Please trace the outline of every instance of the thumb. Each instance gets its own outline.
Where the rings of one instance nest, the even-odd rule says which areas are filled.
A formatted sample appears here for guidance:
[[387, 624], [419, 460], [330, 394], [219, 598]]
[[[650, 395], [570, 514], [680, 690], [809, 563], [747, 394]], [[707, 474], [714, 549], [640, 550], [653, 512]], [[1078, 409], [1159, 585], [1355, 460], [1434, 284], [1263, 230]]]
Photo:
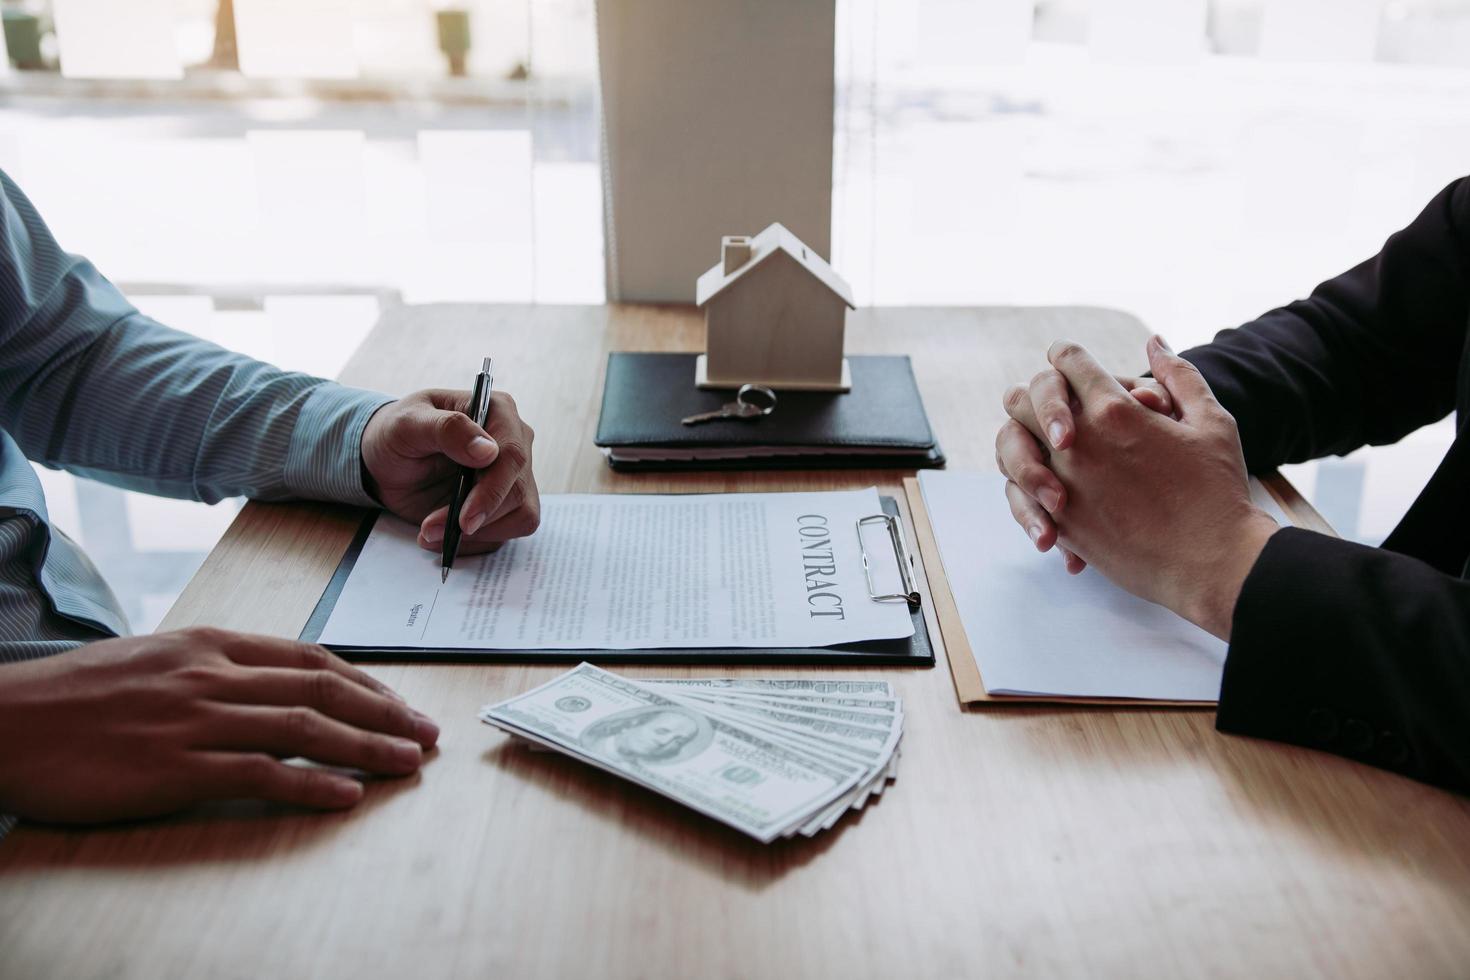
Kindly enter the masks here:
[[1189, 421], [1191, 416], [1198, 416], [1214, 399], [1208, 384], [1195, 366], [1177, 355], [1171, 350], [1161, 336], [1156, 334], [1148, 340], [1146, 351], [1150, 369], [1154, 376], [1166, 389], [1178, 411], [1181, 421]]
[[478, 425], [462, 412], [447, 409], [429, 408], [415, 413], [406, 420], [409, 430], [410, 440], [423, 456], [442, 454], [458, 464], [478, 469], [489, 466], [498, 456], [499, 445]]

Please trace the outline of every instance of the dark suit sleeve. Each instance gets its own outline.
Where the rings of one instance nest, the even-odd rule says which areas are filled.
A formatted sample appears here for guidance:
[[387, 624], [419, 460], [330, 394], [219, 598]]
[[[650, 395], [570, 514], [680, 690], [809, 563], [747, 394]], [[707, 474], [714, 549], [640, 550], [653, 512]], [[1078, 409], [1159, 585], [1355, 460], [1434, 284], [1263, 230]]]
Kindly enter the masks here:
[[[1274, 534], [1253, 568], [1236, 604], [1217, 717], [1218, 729], [1324, 749], [1462, 792], [1470, 792], [1470, 584], [1455, 576], [1464, 553], [1432, 563], [1407, 555], [1289, 527]], [[1390, 237], [1378, 256], [1319, 286], [1311, 295], [1184, 354], [1199, 367], [1221, 402], [1236, 418], [1250, 471], [1390, 442], [1452, 411], [1470, 316], [1470, 177], [1451, 184], [1406, 228]]]
[[1413, 557], [1287, 527], [1273, 535], [1245, 582], [1235, 609], [1217, 719], [1220, 731], [1263, 737], [1331, 751], [1463, 793], [1470, 792], [1470, 583], [1439, 571]]
[[1410, 225], [1391, 236], [1377, 256], [1318, 286], [1309, 297], [1273, 311], [1240, 328], [1221, 332], [1211, 344], [1184, 352], [1206, 377], [1220, 402], [1237, 418], [1248, 467], [1253, 473], [1326, 455], [1347, 453], [1366, 444], [1385, 444], [1446, 415], [1454, 406], [1457, 373], [1470, 319], [1470, 178], [1461, 178], [1440, 192]]

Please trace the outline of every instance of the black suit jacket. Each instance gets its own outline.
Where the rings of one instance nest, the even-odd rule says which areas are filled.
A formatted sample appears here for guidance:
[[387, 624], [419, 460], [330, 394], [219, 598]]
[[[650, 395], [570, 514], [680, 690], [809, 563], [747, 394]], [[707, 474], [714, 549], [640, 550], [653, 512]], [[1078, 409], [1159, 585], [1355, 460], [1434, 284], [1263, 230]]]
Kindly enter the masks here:
[[1391, 442], [1456, 410], [1457, 437], [1432, 479], [1381, 548], [1365, 546], [1298, 529], [1284, 529], [1271, 538], [1245, 583], [1235, 610], [1217, 720], [1218, 729], [1325, 749], [1462, 792], [1470, 792], [1470, 584], [1464, 577], [1470, 553], [1470, 198], [1470, 177], [1444, 189], [1410, 225], [1391, 237], [1377, 256], [1315, 289], [1310, 297], [1271, 312], [1183, 355], [1198, 366], [1225, 407], [1236, 417], [1250, 471]]

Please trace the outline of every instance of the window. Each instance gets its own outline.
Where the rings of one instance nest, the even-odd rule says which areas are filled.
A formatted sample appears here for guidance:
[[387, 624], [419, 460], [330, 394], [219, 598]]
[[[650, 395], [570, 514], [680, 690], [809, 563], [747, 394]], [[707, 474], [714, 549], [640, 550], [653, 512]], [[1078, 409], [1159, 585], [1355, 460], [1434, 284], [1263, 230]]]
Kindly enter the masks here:
[[[333, 376], [388, 303], [452, 300], [596, 303], [604, 298], [593, 0], [471, 0], [454, 6], [415, 0], [52, 0], [3, 5], [11, 70], [0, 79], [0, 165], [25, 188], [65, 247], [92, 259], [146, 314], [288, 368]], [[41, 473], [58, 525], [81, 541], [117, 590], [136, 631], [152, 629], [239, 507], [153, 499], [51, 472]]]
[[[1449, 181], [1470, 171], [1470, 3], [1465, 0], [994, 0], [976, 4], [957, 0], [838, 0], [833, 263], [852, 282], [860, 304], [1091, 304], [1129, 310], [1181, 350], [1293, 299], [1371, 255]], [[1290, 469], [1289, 475], [1343, 534], [1376, 543], [1384, 537], [1422, 486], [1453, 436], [1446, 422], [1422, 431], [1400, 445]]]

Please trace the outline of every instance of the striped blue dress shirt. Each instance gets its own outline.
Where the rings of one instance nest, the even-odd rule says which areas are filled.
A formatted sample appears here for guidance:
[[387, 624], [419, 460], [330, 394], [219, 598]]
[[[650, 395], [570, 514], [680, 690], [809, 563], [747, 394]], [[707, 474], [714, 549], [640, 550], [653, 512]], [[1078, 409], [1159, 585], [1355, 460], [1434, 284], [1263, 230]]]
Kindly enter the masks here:
[[[62, 251], [35, 209], [9, 176], [0, 171], [0, 479], [0, 663], [60, 653], [90, 641], [128, 633], [128, 624], [112, 592], [81, 549], [50, 523], [42, 488], [28, 460], [124, 488], [211, 503], [239, 494], [261, 500], [307, 498], [377, 506], [362, 485], [360, 438], [371, 415], [391, 398], [274, 367], [161, 325], [140, 313], [87, 261]], [[15, 821], [0, 813], [0, 838]]]

